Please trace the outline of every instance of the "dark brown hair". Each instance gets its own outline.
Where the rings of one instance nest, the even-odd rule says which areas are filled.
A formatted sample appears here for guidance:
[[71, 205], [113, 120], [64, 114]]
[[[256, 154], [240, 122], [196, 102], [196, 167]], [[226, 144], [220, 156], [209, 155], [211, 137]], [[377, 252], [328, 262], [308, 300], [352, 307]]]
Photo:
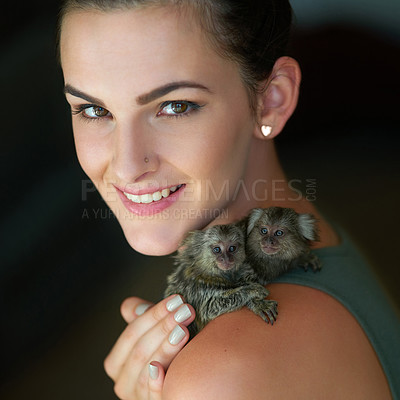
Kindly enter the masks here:
[[276, 60], [285, 53], [290, 33], [292, 21], [292, 10], [288, 0], [132, 0], [65, 0], [60, 10], [58, 39], [60, 36], [62, 21], [65, 15], [73, 11], [83, 11], [93, 9], [106, 12], [121, 9], [128, 9], [170, 5], [189, 8], [197, 16], [202, 28], [211, 44], [218, 54], [237, 63], [239, 67], [242, 79], [249, 93], [251, 106], [255, 110], [255, 93], [264, 89], [261, 85], [268, 77]]

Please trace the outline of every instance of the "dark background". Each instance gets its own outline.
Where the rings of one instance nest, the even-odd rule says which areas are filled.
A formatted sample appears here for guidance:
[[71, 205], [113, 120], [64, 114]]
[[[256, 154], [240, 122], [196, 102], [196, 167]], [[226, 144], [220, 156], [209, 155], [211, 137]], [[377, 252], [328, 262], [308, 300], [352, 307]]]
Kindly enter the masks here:
[[[75, 157], [69, 111], [62, 93], [63, 79], [55, 58], [54, 42], [58, 1], [41, 1], [2, 9], [0, 44], [1, 131], [0, 166], [1, 175], [0, 264], [1, 349], [0, 398], [53, 400], [74, 399], [114, 399], [112, 384], [103, 371], [102, 361], [124, 326], [118, 307], [125, 296], [136, 295], [155, 301], [161, 297], [166, 276], [171, 268], [169, 257], [146, 257], [136, 253], [127, 244], [117, 223], [95, 191], [85, 194], [81, 187], [89, 184]], [[344, 20], [337, 17], [310, 23], [299, 18], [290, 53], [299, 60], [303, 73], [302, 92], [298, 108], [283, 134], [277, 140], [278, 148], [289, 177], [299, 180], [298, 187], [306, 192], [309, 178], [316, 181], [316, 205], [331, 219], [346, 228], [371, 262], [382, 284], [396, 303], [400, 304], [399, 284], [400, 278], [397, 250], [399, 239], [399, 153], [400, 33], [380, 20], [370, 25], [362, 19], [347, 15]]]

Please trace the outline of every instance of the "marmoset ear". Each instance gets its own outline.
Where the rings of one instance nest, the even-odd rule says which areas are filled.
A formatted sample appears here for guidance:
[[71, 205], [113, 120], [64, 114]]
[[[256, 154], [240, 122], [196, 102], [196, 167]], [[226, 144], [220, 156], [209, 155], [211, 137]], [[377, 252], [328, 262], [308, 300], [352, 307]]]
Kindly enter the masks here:
[[204, 240], [204, 231], [196, 230], [194, 231], [190, 231], [183, 240], [179, 248], [179, 253], [184, 254], [190, 258], [196, 257], [199, 254], [201, 254]]
[[249, 235], [254, 228], [255, 224], [258, 222], [262, 215], [263, 215], [264, 211], [262, 208], [256, 208], [252, 210], [249, 215], [247, 227], [247, 236]]
[[302, 236], [306, 239], [311, 241], [315, 241], [318, 240], [318, 236], [316, 224], [316, 220], [312, 214], [299, 214], [298, 220], [300, 232]]
[[[272, 71], [269, 77], [264, 84], [265, 89], [257, 95], [257, 117], [258, 125], [255, 129], [254, 135], [258, 138], [273, 138], [279, 134], [290, 117], [296, 108], [299, 94], [299, 88], [301, 80], [301, 71], [298, 62], [290, 57], [285, 56], [278, 59], [275, 63]], [[265, 133], [267, 129], [268, 134]]]

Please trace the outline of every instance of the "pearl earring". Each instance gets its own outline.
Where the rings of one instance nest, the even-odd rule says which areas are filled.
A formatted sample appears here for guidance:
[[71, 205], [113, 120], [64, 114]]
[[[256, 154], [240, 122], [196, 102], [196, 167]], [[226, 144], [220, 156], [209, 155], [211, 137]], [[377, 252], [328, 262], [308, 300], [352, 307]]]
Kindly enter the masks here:
[[272, 127], [268, 125], [262, 125], [261, 127], [261, 131], [264, 137], [268, 137], [271, 133], [272, 131]]

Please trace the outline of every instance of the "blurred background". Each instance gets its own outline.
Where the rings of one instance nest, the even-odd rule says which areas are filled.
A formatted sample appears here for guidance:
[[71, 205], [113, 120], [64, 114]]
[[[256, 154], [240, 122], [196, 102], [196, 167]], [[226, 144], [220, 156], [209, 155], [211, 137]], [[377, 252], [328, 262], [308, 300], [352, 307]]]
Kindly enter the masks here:
[[[155, 301], [161, 299], [166, 275], [171, 271], [170, 257], [145, 257], [133, 251], [126, 242], [118, 225], [96, 191], [84, 192], [81, 187], [90, 187], [88, 179], [79, 167], [74, 151], [69, 110], [62, 94], [63, 79], [55, 58], [55, 26], [59, 2], [54, 0], [37, 2], [9, 2], [0, 15], [0, 34], [1, 141], [0, 154], [1, 176], [0, 263], [1, 351], [0, 398], [9, 400], [36, 399], [46, 400], [115, 399], [111, 382], [103, 372], [103, 360], [124, 326], [118, 307], [125, 297], [136, 295]], [[400, 285], [399, 259], [395, 250], [399, 240], [399, 183], [400, 3], [396, 0], [291, 0], [297, 19], [290, 53], [299, 60], [304, 74], [299, 107], [283, 133], [276, 142], [289, 178], [297, 179], [296, 187], [306, 192], [312, 185], [319, 210], [348, 231], [371, 262], [382, 284], [395, 303], [400, 304]]]

